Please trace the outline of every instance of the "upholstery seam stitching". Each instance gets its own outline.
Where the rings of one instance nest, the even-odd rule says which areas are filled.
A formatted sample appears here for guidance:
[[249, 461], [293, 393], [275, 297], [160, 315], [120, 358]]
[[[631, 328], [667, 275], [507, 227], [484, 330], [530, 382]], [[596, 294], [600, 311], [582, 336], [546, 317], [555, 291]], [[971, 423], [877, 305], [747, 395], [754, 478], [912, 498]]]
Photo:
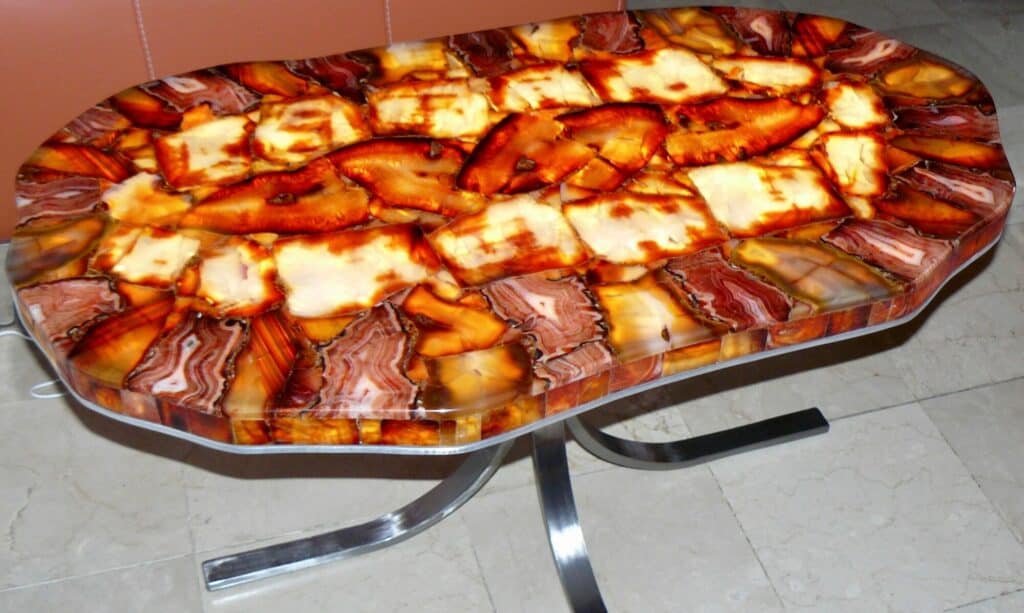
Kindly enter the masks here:
[[136, 22], [140, 37], [150, 80], [156, 79], [156, 74], [147, 34], [145, 28], [140, 0], [132, 0], [135, 14]]
[[391, 15], [390, 0], [384, 0], [385, 16], [386, 37], [386, 41], [389, 46], [393, 41], [392, 28]]

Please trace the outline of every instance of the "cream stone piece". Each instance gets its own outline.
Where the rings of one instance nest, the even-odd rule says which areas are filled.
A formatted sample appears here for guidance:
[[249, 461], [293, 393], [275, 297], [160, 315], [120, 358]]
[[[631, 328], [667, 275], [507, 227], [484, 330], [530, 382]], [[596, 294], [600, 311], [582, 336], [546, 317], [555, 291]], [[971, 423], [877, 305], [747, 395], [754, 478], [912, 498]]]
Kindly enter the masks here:
[[775, 219], [786, 216], [797, 216], [810, 220], [832, 216], [845, 211], [846, 207], [831, 194], [822, 175], [815, 169], [794, 167], [765, 167], [745, 162], [699, 167], [689, 171], [689, 176], [707, 203], [716, 219], [737, 236], [749, 236], [758, 234], [761, 228], [770, 226]]

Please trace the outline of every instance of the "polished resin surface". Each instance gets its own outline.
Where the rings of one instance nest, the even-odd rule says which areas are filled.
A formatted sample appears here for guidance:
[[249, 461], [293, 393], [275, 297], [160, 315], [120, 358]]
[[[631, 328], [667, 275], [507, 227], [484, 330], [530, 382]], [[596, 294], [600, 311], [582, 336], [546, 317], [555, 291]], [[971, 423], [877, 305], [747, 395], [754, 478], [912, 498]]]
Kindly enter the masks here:
[[212, 441], [239, 444], [466, 446], [659, 378], [895, 321], [916, 311], [957, 268], [999, 238], [1014, 189], [989, 93], [973, 76], [955, 65], [875, 32], [834, 19], [761, 10], [684, 8], [592, 15], [308, 60], [238, 64], [163, 79], [126, 90], [87, 110], [43, 144], [23, 165], [17, 187], [20, 222], [7, 262], [23, 321], [77, 395], [114, 412], [183, 430]]

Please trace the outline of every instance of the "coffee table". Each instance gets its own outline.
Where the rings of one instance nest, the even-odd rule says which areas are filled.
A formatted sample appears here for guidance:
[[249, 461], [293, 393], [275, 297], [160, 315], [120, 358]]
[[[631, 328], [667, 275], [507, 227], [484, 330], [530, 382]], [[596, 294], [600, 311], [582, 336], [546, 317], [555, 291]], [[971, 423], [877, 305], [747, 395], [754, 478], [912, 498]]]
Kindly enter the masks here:
[[365, 524], [204, 562], [207, 586], [218, 589], [370, 551], [410, 537], [448, 516], [486, 484], [516, 437], [531, 435], [538, 488], [554, 559], [569, 601], [576, 610], [604, 609], [576, 514], [564, 449], [566, 424], [582, 447], [604, 460], [636, 469], [672, 469], [828, 430], [828, 421], [814, 408], [714, 434], [659, 445], [615, 438], [585, 423], [582, 414], [617, 399], [707, 372], [889, 328], [915, 318], [949, 279], [998, 242], [1013, 197], [1014, 181], [1001, 146], [993, 101], [981, 82], [961, 67], [865, 28], [821, 16], [717, 7], [595, 14], [319, 58], [224, 65], [131, 87], [85, 111], [40, 146], [23, 165], [18, 180], [19, 224], [6, 262], [20, 320], [78, 402], [107, 416], [234, 454], [350, 453], [468, 456], [454, 473], [414, 503]]

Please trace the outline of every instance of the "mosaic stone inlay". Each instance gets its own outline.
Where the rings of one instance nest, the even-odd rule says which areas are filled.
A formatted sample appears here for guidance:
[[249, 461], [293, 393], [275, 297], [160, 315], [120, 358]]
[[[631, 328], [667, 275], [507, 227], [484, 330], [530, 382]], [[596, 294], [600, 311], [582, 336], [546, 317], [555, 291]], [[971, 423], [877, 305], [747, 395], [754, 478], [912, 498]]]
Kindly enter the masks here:
[[221, 66], [134, 86], [88, 109], [40, 146], [22, 166], [17, 182], [18, 227], [6, 262], [24, 322], [77, 394], [112, 411], [234, 444], [461, 445], [483, 440], [649, 380], [898, 319], [921, 306], [956, 268], [999, 238], [1014, 190], [991, 98], [978, 79], [954, 64], [862, 27], [819, 16], [739, 8], [682, 8], [589, 15], [311, 59]]

